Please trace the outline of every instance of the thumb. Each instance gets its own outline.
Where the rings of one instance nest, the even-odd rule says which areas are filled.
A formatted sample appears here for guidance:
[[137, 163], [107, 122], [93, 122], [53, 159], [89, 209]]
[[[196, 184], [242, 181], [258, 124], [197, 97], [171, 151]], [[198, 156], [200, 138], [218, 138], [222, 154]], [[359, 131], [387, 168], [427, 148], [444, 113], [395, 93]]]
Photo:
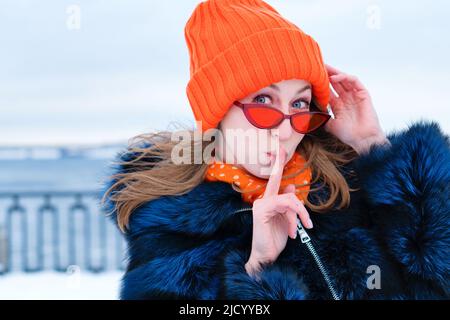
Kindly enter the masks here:
[[290, 193], [295, 193], [295, 186], [294, 184], [290, 184], [288, 185], [283, 189], [281, 193], [283, 194]]

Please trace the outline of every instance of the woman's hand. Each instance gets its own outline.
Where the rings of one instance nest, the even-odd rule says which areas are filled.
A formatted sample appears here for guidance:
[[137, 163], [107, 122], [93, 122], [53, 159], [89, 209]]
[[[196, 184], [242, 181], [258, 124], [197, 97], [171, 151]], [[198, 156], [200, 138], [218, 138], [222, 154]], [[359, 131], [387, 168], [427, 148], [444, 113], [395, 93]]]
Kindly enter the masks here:
[[330, 103], [335, 119], [330, 119], [325, 126], [325, 130], [335, 135], [338, 139], [352, 147], [360, 154], [368, 150], [371, 145], [375, 143], [389, 143], [381, 127], [369, 93], [356, 76], [346, 74], [326, 64], [327, 70], [331, 84], [339, 96], [337, 96], [331, 91]]
[[309, 217], [309, 214], [303, 204], [295, 194], [295, 187], [292, 183], [286, 187], [281, 194], [278, 194], [279, 189], [286, 157], [286, 152], [281, 145], [275, 159], [271, 174], [266, 187], [263, 197], [254, 201], [253, 206], [253, 226], [252, 247], [249, 259], [245, 266], [247, 272], [251, 275], [257, 274], [260, 270], [261, 264], [270, 263], [275, 261], [286, 245], [288, 236], [295, 240], [297, 233], [297, 215], [305, 227], [312, 228], [312, 223]]

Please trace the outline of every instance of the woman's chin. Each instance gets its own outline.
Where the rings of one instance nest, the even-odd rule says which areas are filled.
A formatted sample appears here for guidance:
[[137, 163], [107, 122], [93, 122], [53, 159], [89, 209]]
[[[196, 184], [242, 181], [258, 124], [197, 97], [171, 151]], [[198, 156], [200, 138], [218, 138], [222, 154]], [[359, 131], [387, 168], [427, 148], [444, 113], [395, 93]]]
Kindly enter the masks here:
[[253, 175], [259, 178], [264, 179], [268, 179], [272, 170], [272, 166], [271, 163], [266, 164], [253, 165], [246, 168], [245, 169]]

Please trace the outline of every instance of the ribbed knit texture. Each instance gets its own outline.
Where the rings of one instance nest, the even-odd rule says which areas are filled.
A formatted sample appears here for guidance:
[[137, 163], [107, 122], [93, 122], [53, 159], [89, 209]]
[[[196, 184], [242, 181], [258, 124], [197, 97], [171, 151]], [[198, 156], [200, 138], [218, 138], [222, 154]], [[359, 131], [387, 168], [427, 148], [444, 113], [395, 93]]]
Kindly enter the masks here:
[[234, 102], [273, 83], [294, 78], [310, 81], [312, 88], [312, 93], [319, 108], [325, 111], [329, 101], [329, 81], [320, 48], [313, 38], [305, 33], [295, 25], [281, 16], [273, 7], [261, 0], [211, 0], [199, 3], [185, 25], [185, 37], [189, 52], [190, 62], [190, 79], [185, 89], [196, 120], [202, 122], [201, 131], [216, 127]]

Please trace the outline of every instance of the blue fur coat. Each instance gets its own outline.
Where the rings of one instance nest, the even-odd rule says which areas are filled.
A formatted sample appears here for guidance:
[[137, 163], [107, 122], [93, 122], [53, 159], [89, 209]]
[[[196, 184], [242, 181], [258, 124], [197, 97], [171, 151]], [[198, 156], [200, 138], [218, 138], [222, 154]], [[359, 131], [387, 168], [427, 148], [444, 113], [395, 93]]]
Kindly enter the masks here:
[[[419, 121], [403, 131], [391, 133], [388, 137], [392, 146], [375, 145], [367, 152], [341, 169], [350, 186], [360, 190], [351, 193], [351, 205], [345, 209], [334, 209], [325, 214], [309, 211], [315, 228], [306, 230], [335, 291], [340, 299], [450, 299], [450, 140], [436, 122]], [[250, 277], [243, 268], [250, 254], [252, 235], [252, 213], [249, 205], [241, 200], [241, 196], [227, 183], [205, 181], [188, 193], [178, 196], [165, 196], [143, 204], [131, 214], [129, 231], [124, 235], [127, 241], [129, 258], [126, 271], [122, 279], [120, 297], [128, 299], [332, 299], [331, 291], [313, 255], [300, 238], [288, 239], [286, 247], [274, 263], [264, 265], [259, 279]], [[327, 188], [309, 194], [309, 200], [314, 203], [327, 195]], [[134, 155], [125, 150], [119, 157], [128, 160]], [[130, 169], [119, 165], [114, 172], [123, 172]], [[112, 211], [114, 203], [108, 198], [107, 209]]]

